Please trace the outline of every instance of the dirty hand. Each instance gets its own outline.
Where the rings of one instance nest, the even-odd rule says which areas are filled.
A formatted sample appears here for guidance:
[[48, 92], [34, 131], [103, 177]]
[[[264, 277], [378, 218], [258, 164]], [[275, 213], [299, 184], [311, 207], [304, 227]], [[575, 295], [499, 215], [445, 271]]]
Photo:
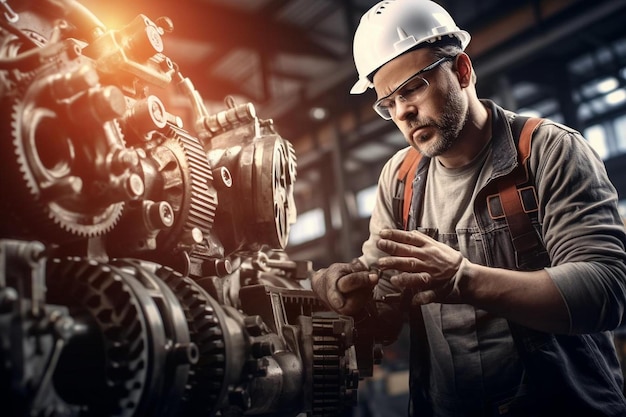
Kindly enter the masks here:
[[350, 263], [336, 263], [329, 266], [314, 273], [312, 277], [312, 289], [330, 308], [338, 313], [348, 315], [356, 315], [372, 297], [372, 291], [378, 280], [378, 275], [368, 270], [367, 267], [357, 260]]
[[456, 250], [418, 231], [406, 231], [390, 229], [380, 231], [380, 239], [377, 244], [379, 249], [391, 255], [379, 259], [378, 266], [383, 270], [393, 269], [400, 272], [391, 277], [391, 283], [400, 288], [413, 290], [413, 304], [424, 304], [435, 302], [460, 303], [459, 281], [463, 271], [469, 262]]

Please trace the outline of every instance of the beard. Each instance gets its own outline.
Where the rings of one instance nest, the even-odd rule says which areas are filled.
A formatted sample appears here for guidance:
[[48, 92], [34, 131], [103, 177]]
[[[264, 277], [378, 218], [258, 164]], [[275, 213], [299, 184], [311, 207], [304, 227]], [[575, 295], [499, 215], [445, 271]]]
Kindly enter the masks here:
[[[464, 106], [460, 90], [455, 89], [451, 89], [445, 97], [444, 106], [439, 120], [429, 118], [419, 119], [418, 115], [410, 124], [411, 128], [415, 126], [430, 127], [435, 127], [435, 137], [433, 138], [426, 134], [419, 137], [415, 142], [415, 144], [420, 152], [424, 155], [431, 158], [442, 154], [449, 150], [457, 141], [460, 133], [467, 121], [468, 117], [468, 108]], [[430, 143], [427, 141], [431, 139]]]

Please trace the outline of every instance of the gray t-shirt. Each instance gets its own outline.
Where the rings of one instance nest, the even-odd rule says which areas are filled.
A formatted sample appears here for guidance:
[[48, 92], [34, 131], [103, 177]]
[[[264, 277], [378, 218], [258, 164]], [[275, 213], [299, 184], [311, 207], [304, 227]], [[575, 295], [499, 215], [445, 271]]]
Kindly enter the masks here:
[[[436, 406], [437, 415], [447, 417], [466, 414], [469, 410], [482, 410], [487, 412], [503, 400], [516, 396], [523, 376], [523, 370], [506, 320], [465, 304], [446, 304], [432, 303], [421, 307], [430, 349], [430, 395]], [[424, 203], [419, 230], [463, 253], [471, 261], [482, 263], [483, 254], [481, 243], [477, 240], [478, 230], [473, 212], [473, 203], [477, 193], [486, 183], [491, 173], [491, 147], [487, 145], [469, 165], [458, 169], [448, 169], [441, 165], [436, 157], [431, 160], [426, 185]], [[484, 399], [491, 399], [488, 404], [483, 404]]]

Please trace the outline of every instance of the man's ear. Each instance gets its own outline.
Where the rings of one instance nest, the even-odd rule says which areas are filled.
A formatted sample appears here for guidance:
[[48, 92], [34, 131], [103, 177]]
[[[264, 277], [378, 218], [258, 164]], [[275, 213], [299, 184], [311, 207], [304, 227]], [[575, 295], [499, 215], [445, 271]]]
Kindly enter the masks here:
[[471, 61], [468, 55], [464, 53], [460, 53], [456, 59], [456, 71], [461, 87], [466, 87], [471, 84], [473, 68]]

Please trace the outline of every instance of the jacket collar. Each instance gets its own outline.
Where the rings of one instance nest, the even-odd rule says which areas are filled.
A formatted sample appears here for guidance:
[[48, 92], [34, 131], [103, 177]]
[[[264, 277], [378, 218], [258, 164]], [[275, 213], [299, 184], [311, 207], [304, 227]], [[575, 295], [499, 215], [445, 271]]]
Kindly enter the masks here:
[[492, 163], [493, 167], [491, 179], [497, 178], [507, 174], [514, 170], [518, 165], [517, 147], [512, 135], [511, 126], [511, 122], [515, 116], [515, 114], [502, 108], [490, 100], [483, 99], [481, 101], [486, 108], [491, 111], [492, 133]]

